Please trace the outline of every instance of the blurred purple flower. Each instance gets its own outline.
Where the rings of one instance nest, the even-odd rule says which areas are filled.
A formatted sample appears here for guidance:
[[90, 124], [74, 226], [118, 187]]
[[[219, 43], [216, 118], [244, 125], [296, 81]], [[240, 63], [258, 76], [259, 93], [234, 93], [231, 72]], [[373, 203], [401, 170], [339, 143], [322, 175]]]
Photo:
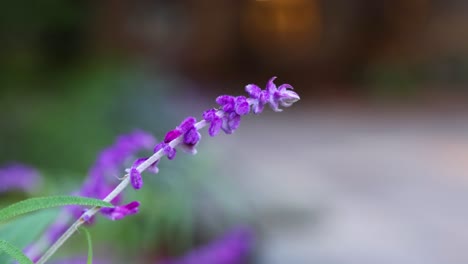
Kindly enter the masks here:
[[152, 148], [157, 143], [153, 136], [143, 131], [137, 130], [132, 133], [118, 137], [115, 144], [103, 150], [98, 157], [95, 163], [89, 172], [88, 177], [79, 193], [82, 196], [98, 198], [103, 199], [108, 193], [108, 188], [106, 188], [115, 178], [119, 177], [120, 170], [126, 161], [135, 155], [139, 151]]
[[31, 167], [19, 163], [16, 163], [0, 168], [0, 193], [5, 192], [12, 190], [18, 190], [28, 192], [30, 192], [36, 189], [40, 183], [42, 179], [38, 171]]
[[168, 259], [157, 263], [168, 264], [240, 264], [245, 262], [249, 254], [253, 248], [253, 234], [250, 229], [242, 228], [238, 228], [226, 234], [221, 238], [207, 245], [197, 248], [183, 256], [172, 259]]

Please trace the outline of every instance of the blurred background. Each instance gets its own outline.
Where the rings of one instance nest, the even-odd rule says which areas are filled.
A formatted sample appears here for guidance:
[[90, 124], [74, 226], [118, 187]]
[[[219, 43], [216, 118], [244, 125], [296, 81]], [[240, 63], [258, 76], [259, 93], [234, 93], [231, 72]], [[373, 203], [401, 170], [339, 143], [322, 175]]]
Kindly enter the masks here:
[[[139, 214], [114, 223], [100, 218], [92, 229], [96, 257], [116, 263], [156, 263], [164, 257], [176, 258], [214, 241], [230, 230], [240, 227], [250, 229], [254, 239], [246, 257], [235, 263], [320, 263], [327, 264], [404, 263], [467, 263], [468, 177], [468, 2], [460, 0], [437, 1], [433, 0], [274, 0], [98, 1], [19, 0], [0, 2], [0, 163], [5, 164], [16, 161], [36, 167], [45, 179], [33, 192], [9, 191], [0, 194], [0, 206], [31, 196], [69, 193], [80, 186], [100, 150], [112, 144], [117, 136], [138, 128], [150, 132], [160, 139], [189, 114], [199, 118], [204, 110], [214, 106], [214, 99], [221, 94], [244, 94], [244, 85], [254, 82], [263, 88], [270, 76], [278, 76], [276, 84], [291, 83], [302, 99], [282, 114], [267, 111], [260, 116], [246, 117], [236, 135], [211, 138], [205, 133], [196, 156], [180, 155], [173, 161], [162, 160], [159, 175], [148, 175], [142, 191], [127, 190], [125, 200], [137, 199], [143, 202]], [[77, 236], [58, 253], [58, 258], [86, 253], [84, 237]]]

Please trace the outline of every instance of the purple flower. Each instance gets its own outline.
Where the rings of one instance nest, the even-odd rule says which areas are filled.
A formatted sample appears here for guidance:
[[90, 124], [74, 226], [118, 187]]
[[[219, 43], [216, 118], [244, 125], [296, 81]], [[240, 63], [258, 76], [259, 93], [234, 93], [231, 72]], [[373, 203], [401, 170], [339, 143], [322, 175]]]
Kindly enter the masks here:
[[[175, 129], [168, 132], [165, 137], [164, 143], [169, 143], [173, 140], [183, 135], [183, 139], [181, 147], [186, 152], [192, 154], [197, 154], [195, 147], [201, 139], [201, 135], [195, 127], [196, 119], [193, 117], [188, 117], [178, 126]], [[164, 148], [164, 152], [168, 157], [169, 159], [173, 159], [175, 156], [176, 150], [168, 145], [158, 144], [156, 147], [154, 152], [163, 148]]]
[[228, 233], [221, 238], [209, 244], [196, 249], [179, 258], [169, 259], [162, 262], [162, 264], [237, 264], [244, 263], [253, 246], [253, 233], [248, 229], [237, 229]]
[[128, 215], [132, 215], [138, 213], [138, 208], [140, 204], [137, 200], [122, 206], [116, 206], [112, 208], [105, 208], [101, 209], [101, 213], [105, 216], [112, 220], [119, 220], [123, 218]]
[[239, 115], [241, 116], [246, 115], [250, 112], [250, 106], [248, 102], [247, 103], [247, 98], [244, 96], [237, 96], [235, 100], [235, 112]]
[[279, 109], [279, 105], [284, 106], [282, 107], [287, 107], [291, 106], [294, 102], [298, 101], [300, 98], [296, 92], [287, 89], [293, 89], [292, 85], [286, 84], [282, 84], [278, 89], [274, 83], [276, 77], [272, 77], [267, 84], [266, 90], [268, 91], [269, 97], [269, 102], [272, 109], [276, 112], [281, 112], [283, 109]]
[[136, 168], [132, 167], [130, 171], [130, 175], [131, 183], [134, 189], [141, 189], [143, 185], [143, 182], [141, 174]]
[[251, 98], [247, 98], [248, 102], [252, 105], [254, 115], [255, 114], [260, 114], [263, 110], [265, 105], [268, 101], [269, 95], [268, 91], [264, 90], [263, 92], [258, 86], [253, 84], [250, 84], [245, 87], [246, 92], [250, 95]]
[[241, 116], [239, 115], [235, 112], [230, 112], [232, 113], [225, 114], [223, 118], [223, 122], [221, 127], [226, 134], [231, 134], [239, 127], [241, 119]]
[[163, 149], [164, 154], [168, 157], [169, 160], [173, 160], [175, 158], [176, 154], [177, 153], [175, 148], [171, 147], [168, 143], [164, 142], [162, 142], [157, 145], [156, 146], [153, 151], [155, 153], [162, 149]]
[[216, 136], [220, 131], [223, 123], [222, 116], [219, 116], [216, 109], [209, 109], [203, 113], [203, 119], [211, 124], [208, 130], [209, 135], [212, 137]]
[[222, 95], [216, 98], [216, 102], [221, 106], [222, 106], [222, 110], [225, 112], [231, 112], [235, 110], [235, 97], [227, 95]]
[[16, 163], [0, 168], [0, 193], [5, 192], [12, 190], [18, 190], [28, 192], [30, 192], [37, 188], [41, 181], [42, 180], [39, 172], [31, 167], [17, 163]]

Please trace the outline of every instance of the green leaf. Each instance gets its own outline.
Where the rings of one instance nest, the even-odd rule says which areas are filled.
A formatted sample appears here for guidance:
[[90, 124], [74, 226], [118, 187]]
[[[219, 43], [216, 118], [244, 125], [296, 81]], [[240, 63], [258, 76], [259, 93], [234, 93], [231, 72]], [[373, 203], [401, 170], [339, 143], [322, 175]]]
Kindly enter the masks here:
[[[19, 248], [24, 248], [31, 243], [37, 239], [44, 231], [47, 227], [57, 216], [59, 209], [55, 208], [57, 209], [38, 211], [21, 217], [16, 218], [12, 221], [4, 223], [0, 223], [0, 239], [8, 241], [14, 245]], [[0, 263], [10, 263], [13, 261], [8, 261], [12, 258], [0, 251]]]
[[61, 206], [70, 205], [94, 206], [107, 207], [113, 207], [113, 205], [107, 202], [98, 199], [82, 197], [72, 196], [51, 196], [47, 197], [40, 197], [27, 199], [16, 203], [9, 206], [0, 210], [0, 222], [14, 217], [23, 214], [43, 209]]
[[92, 243], [91, 236], [88, 230], [82, 227], [83, 228], [79, 228], [85, 233], [87, 239], [88, 245], [88, 253], [87, 264], [92, 264], [93, 254]]
[[8, 242], [4, 240], [0, 240], [0, 250], [5, 252], [6, 253], [21, 264], [33, 264], [33, 263], [28, 257], [24, 255], [20, 249], [14, 246]]

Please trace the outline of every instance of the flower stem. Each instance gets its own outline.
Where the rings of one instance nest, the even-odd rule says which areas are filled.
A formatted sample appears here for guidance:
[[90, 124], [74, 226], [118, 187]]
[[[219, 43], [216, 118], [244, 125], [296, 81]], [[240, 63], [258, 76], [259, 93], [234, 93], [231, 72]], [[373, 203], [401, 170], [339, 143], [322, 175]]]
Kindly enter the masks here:
[[[95, 215], [102, 207], [93, 207], [85, 212], [82, 216], [71, 225], [62, 235], [41, 257], [35, 264], [43, 264], [68, 240], [77, 230], [80, 226], [86, 222], [84, 219], [88, 219]], [[122, 179], [122, 180], [102, 201], [110, 202], [118, 195], [129, 185], [130, 181], [129, 174], [126, 174]], [[137, 171], [143, 172], [155, 162], [160, 159], [164, 156], [164, 151], [161, 149], [148, 158], [148, 159], [137, 167]], [[183, 139], [183, 134], [170, 142], [169, 145], [174, 148], [181, 143]], [[197, 130], [201, 129], [207, 125], [207, 121], [203, 120], [194, 125]]]

